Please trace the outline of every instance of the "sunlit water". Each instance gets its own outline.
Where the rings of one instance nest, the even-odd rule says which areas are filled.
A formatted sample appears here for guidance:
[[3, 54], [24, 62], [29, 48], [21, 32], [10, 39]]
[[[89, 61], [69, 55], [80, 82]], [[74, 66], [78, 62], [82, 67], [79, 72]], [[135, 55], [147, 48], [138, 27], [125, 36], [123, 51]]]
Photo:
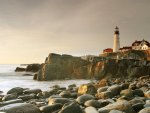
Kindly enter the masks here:
[[49, 90], [51, 86], [56, 85], [56, 84], [62, 86], [62, 87], [66, 87], [71, 84], [76, 84], [78, 87], [80, 84], [84, 84], [90, 82], [90, 80], [63, 80], [47, 81], [37, 81], [33, 80], [33, 76], [23, 76], [24, 73], [16, 72], [14, 72], [15, 68], [20, 65], [0, 65], [0, 91], [3, 91], [5, 93], [10, 89], [14, 87], [31, 88], [29, 89], [39, 88], [43, 90], [43, 91], [48, 90]]

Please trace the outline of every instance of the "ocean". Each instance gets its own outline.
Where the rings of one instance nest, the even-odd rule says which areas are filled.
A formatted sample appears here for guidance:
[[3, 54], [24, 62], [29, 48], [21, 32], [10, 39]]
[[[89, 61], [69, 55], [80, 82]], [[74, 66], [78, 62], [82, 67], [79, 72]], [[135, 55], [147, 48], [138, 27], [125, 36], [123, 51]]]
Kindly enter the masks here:
[[10, 88], [18, 87], [34, 89], [37, 88], [43, 89], [41, 90], [44, 91], [48, 90], [54, 85], [60, 85], [62, 87], [66, 87], [71, 84], [76, 84], [78, 86], [82, 84], [85, 84], [90, 82], [90, 80], [79, 79], [77, 80], [61, 80], [45, 81], [39, 81], [33, 80], [33, 76], [23, 76], [23, 74], [27, 73], [25, 72], [14, 72], [15, 68], [19, 66], [20, 67], [24, 67], [26, 66], [14, 65], [10, 65], [2, 64], [4, 65], [0, 65], [0, 91], [3, 91], [4, 94], [6, 94], [8, 90], [12, 89]]

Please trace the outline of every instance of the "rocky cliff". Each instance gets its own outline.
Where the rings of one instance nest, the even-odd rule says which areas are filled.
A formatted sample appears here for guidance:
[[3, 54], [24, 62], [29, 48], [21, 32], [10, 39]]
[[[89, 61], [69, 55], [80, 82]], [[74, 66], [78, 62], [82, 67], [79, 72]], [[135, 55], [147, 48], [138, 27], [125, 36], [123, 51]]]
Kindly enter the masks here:
[[107, 78], [116, 78], [137, 77], [146, 75], [150, 75], [150, 61], [143, 59], [144, 60], [132, 59], [114, 59], [106, 57], [87, 56], [85, 57], [74, 57], [70, 55], [61, 55], [52, 53], [46, 58], [45, 63], [42, 64], [42, 68], [40, 70], [34, 77], [34, 79], [41, 81], [42, 80], [46, 80], [63, 79], [67, 78], [71, 79], [75, 78], [79, 79], [98, 78], [96, 79]]

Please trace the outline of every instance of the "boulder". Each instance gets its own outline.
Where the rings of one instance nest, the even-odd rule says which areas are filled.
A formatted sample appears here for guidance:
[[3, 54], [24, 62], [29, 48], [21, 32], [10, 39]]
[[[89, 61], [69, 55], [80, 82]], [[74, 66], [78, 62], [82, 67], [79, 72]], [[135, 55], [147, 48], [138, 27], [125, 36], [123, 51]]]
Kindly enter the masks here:
[[116, 96], [120, 94], [121, 88], [119, 85], [113, 85], [111, 86], [107, 89], [107, 90], [111, 92], [113, 96]]
[[32, 94], [28, 95], [22, 95], [18, 97], [18, 99], [22, 99], [23, 101], [27, 101], [33, 99], [37, 98], [36, 97], [36, 95], [35, 94]]
[[130, 89], [124, 89], [126, 90], [122, 90], [120, 93], [121, 96], [124, 96], [128, 98], [132, 98], [133, 96], [133, 91]]
[[69, 98], [71, 95], [72, 94], [68, 91], [62, 91], [59, 95], [64, 98]]
[[106, 86], [98, 88], [97, 93], [105, 92], [109, 87], [110, 86]]
[[11, 104], [1, 107], [0, 106], [0, 111], [8, 113], [41, 113], [39, 109], [35, 106], [31, 104], [23, 103], [17, 103], [15, 104]]

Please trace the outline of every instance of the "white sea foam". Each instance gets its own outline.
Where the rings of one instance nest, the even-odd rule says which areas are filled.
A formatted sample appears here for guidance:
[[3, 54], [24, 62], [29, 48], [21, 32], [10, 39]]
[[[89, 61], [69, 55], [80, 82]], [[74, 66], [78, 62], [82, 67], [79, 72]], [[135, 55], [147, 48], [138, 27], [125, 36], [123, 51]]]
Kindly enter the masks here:
[[70, 84], [76, 84], [78, 86], [81, 84], [87, 83], [90, 81], [88, 80], [63, 80], [47, 81], [39, 81], [41, 82], [33, 80], [33, 77], [31, 76], [21, 76], [25, 73], [16, 72], [18, 73], [14, 72], [14, 71], [17, 66], [20, 66], [18, 65], [0, 65], [0, 91], [3, 91], [5, 93], [10, 89], [14, 87], [18, 87], [29, 88], [33, 89], [35, 88], [39, 88], [43, 90], [43, 91], [48, 90], [49, 90], [51, 86], [56, 85], [56, 84], [62, 86], [62, 87], [66, 87]]

